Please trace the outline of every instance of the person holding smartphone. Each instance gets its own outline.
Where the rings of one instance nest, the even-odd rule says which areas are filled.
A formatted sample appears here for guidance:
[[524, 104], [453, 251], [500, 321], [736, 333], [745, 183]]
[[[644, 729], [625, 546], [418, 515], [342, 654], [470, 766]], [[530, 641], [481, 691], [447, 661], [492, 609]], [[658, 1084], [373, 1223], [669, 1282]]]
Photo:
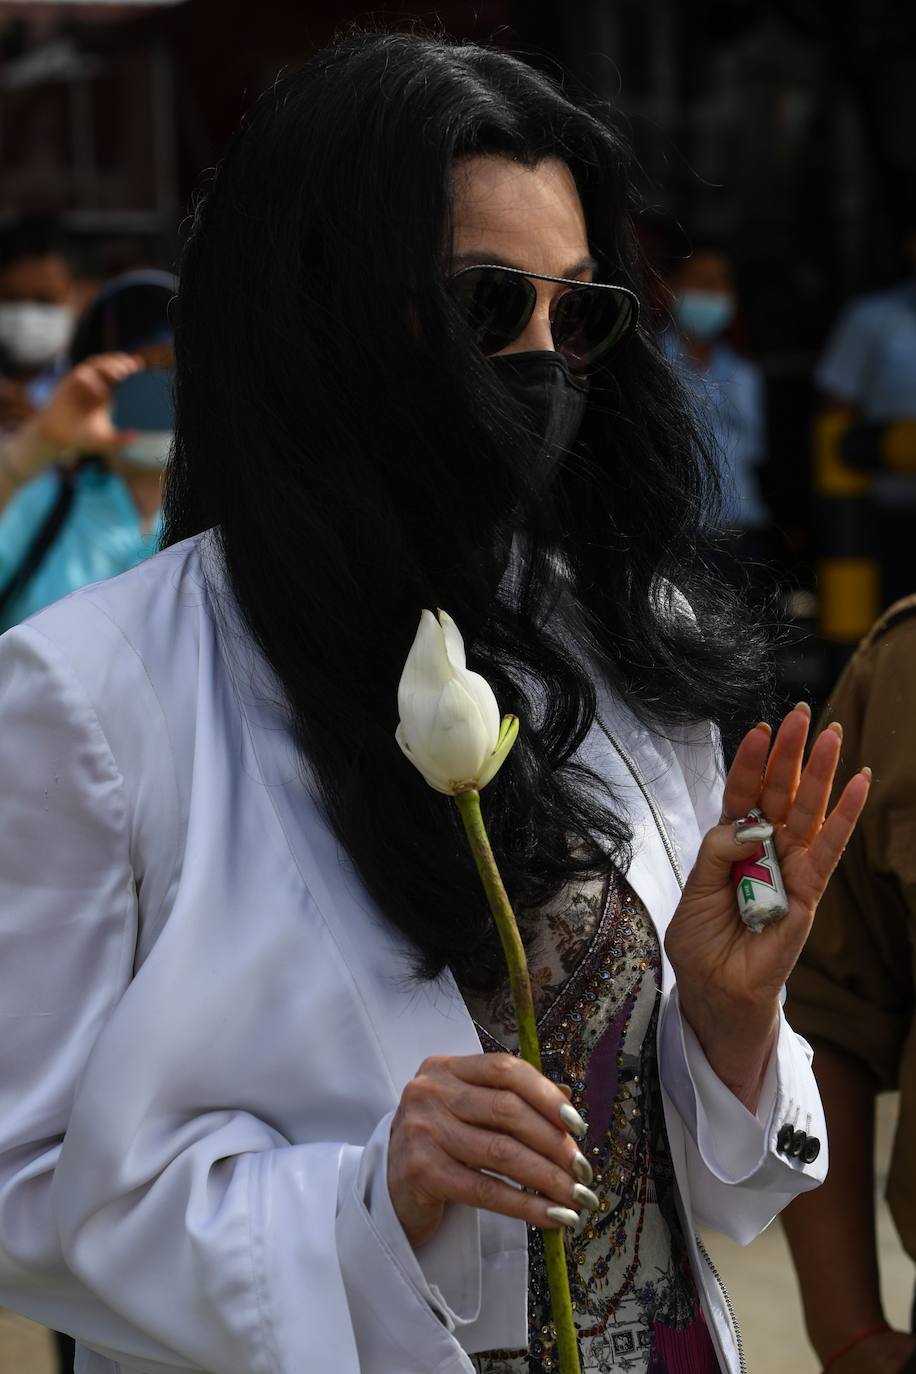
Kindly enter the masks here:
[[0, 630], [6, 629], [78, 587], [121, 573], [155, 552], [160, 537], [161, 473], [170, 448], [172, 427], [171, 372], [173, 357], [168, 307], [175, 290], [175, 279], [162, 271], [128, 273], [103, 287], [77, 327], [71, 351], [74, 367], [60, 380], [47, 405], [0, 442]]

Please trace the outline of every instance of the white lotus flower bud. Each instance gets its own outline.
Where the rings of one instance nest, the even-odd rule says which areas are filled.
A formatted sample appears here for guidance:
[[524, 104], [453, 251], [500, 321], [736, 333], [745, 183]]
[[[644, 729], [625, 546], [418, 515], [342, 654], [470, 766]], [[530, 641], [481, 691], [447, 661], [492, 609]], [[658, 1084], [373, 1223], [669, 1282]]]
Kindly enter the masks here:
[[501, 721], [495, 695], [484, 677], [467, 669], [463, 639], [453, 620], [441, 609], [436, 617], [429, 610], [424, 610], [398, 686], [399, 723], [395, 737], [403, 752], [435, 790], [451, 795], [473, 788], [478, 790], [494, 777], [518, 734], [518, 719], [508, 715]]

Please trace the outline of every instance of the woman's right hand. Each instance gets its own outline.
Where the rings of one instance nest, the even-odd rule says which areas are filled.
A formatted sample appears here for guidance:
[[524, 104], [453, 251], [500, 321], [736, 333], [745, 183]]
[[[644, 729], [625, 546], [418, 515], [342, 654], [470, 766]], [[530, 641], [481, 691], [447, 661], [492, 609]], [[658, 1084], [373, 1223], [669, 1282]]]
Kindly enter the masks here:
[[135, 436], [132, 432], [119, 431], [111, 424], [110, 405], [113, 389], [117, 384], [143, 367], [141, 359], [125, 353], [108, 353], [89, 358], [66, 374], [56, 386], [46, 406], [27, 420], [7, 441], [7, 466], [20, 481], [30, 480], [67, 453], [115, 453]]
[[394, 1210], [411, 1245], [416, 1249], [437, 1231], [448, 1203], [458, 1203], [520, 1219], [547, 1230], [577, 1223], [577, 1209], [597, 1210], [598, 1200], [588, 1187], [592, 1170], [573, 1137], [582, 1138], [586, 1128], [563, 1091], [526, 1062], [509, 1054], [481, 1054], [469, 1056], [428, 1058], [404, 1090], [391, 1127], [388, 1158], [388, 1187]]

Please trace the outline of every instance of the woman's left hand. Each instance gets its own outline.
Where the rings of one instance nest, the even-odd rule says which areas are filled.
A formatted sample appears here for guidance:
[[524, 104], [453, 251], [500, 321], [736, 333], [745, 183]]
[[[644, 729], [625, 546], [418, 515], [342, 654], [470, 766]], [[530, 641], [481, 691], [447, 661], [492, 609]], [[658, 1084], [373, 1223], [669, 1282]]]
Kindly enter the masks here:
[[[726, 780], [722, 820], [705, 837], [664, 941], [676, 976], [682, 1013], [693, 1028], [716, 1075], [754, 1112], [777, 1030], [780, 992], [807, 938], [819, 900], [851, 834], [868, 794], [869, 772], [857, 773], [848, 783], [828, 818], [826, 812], [843, 739], [839, 725], [824, 730], [813, 746], [806, 766], [801, 767], [810, 724], [810, 710], [803, 704], [787, 714], [772, 744], [769, 726], [759, 725], [744, 736]], [[739, 918], [731, 865], [747, 856], [749, 846], [735, 840], [735, 823], [757, 807], [774, 827], [774, 838], [789, 904], [788, 916], [755, 934]]]

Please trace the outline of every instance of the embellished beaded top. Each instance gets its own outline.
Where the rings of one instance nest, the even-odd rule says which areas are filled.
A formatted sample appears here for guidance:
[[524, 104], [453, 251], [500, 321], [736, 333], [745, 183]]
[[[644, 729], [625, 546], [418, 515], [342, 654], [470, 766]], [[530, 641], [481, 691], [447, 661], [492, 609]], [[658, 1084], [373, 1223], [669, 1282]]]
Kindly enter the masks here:
[[[582, 1148], [595, 1172], [592, 1188], [601, 1202], [597, 1215], [582, 1213], [577, 1234], [567, 1233], [571, 1293], [583, 1374], [642, 1371], [648, 1374], [719, 1374], [719, 1366], [702, 1313], [676, 1208], [676, 1188], [663, 1117], [656, 1053], [660, 953], [657, 936], [645, 908], [624, 880], [618, 876], [566, 891], [543, 915], [543, 940], [530, 961], [544, 1071], [551, 1080], [571, 1085], [573, 1105], [590, 1127]], [[478, 1374], [545, 1374], [559, 1367], [549, 1305], [541, 1230], [529, 1228], [529, 1350], [499, 1351], [473, 1357]], [[508, 989], [492, 994], [463, 992], [486, 1051], [517, 1051], [514, 1011]]]

